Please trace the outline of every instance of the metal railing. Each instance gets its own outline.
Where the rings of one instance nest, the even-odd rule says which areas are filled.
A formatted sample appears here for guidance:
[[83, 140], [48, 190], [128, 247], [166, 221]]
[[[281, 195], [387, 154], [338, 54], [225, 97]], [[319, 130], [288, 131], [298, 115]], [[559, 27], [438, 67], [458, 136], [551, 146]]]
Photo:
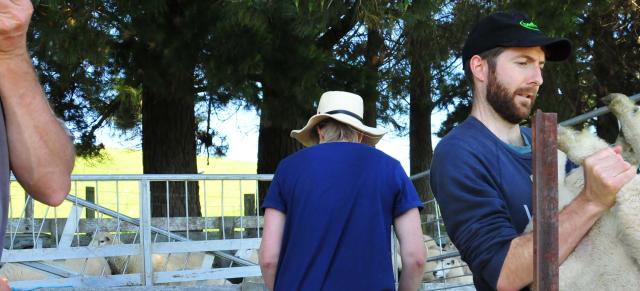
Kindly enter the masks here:
[[[257, 260], [238, 256], [242, 249], [255, 250], [259, 247], [262, 219], [258, 213], [258, 181], [269, 181], [273, 175], [200, 175], [73, 175], [72, 180], [72, 193], [60, 207], [50, 207], [33, 201], [30, 196], [23, 200], [13, 184], [8, 232], [10, 248], [3, 253], [2, 262], [29, 266], [29, 272], [43, 273], [46, 280], [12, 282], [12, 287], [23, 289], [70, 286], [79, 287], [99, 286], [110, 287], [131, 285], [176, 284], [188, 281], [212, 282], [219, 279], [260, 276]], [[184, 206], [189, 207], [187, 183], [198, 182], [201, 208], [204, 217], [189, 217], [188, 208], [185, 217], [151, 217], [151, 193], [150, 186], [152, 182], [166, 183], [166, 201], [170, 203], [181, 201], [169, 200], [169, 182], [185, 183]], [[90, 263], [115, 257], [126, 258], [128, 264], [141, 257], [143, 270], [133, 274], [125, 271], [108, 277], [104, 271], [90, 274], [87, 270]], [[87, 242], [100, 231], [115, 233], [120, 238], [128, 237], [126, 244], [97, 246]], [[212, 262], [205, 257], [200, 268], [187, 267], [193, 254], [203, 257], [209, 254], [223, 265], [212, 269]], [[186, 254], [183, 265], [168, 271], [167, 264], [180, 254]], [[81, 183], [92, 186], [91, 201], [79, 197]], [[162, 270], [155, 270], [152, 260], [159, 257], [167, 262]], [[72, 269], [60, 262], [79, 260], [80, 268]], [[252, 216], [247, 216], [247, 209], [255, 210]], [[207, 209], [217, 209], [213, 216]], [[246, 205], [247, 201], [256, 205]], [[237, 250], [236, 254], [227, 252]], [[89, 197], [89, 191], [84, 195]]]

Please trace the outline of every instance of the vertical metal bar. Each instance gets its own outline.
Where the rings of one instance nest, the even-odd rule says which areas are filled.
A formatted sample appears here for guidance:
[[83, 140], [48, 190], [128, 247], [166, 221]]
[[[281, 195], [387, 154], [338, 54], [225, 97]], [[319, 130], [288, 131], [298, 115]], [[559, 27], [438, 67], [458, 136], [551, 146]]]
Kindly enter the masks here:
[[34, 205], [33, 198], [30, 196], [25, 192], [25, 196], [27, 197], [25, 207], [25, 219], [29, 219], [31, 226], [30, 230], [31, 230], [33, 246], [34, 250], [37, 247], [35, 233], [34, 209]]
[[208, 240], [208, 236], [207, 219], [208, 215], [207, 214], [207, 197], [206, 180], [203, 180], [203, 192], [204, 212], [204, 232], [205, 240]]
[[54, 223], [55, 235], [54, 239], [56, 247], [57, 249], [59, 245], [59, 241], [58, 224], [57, 207], [54, 207]]
[[558, 263], [558, 200], [557, 138], [557, 118], [555, 113], [547, 113], [537, 110], [533, 126], [533, 182], [534, 234], [534, 290], [557, 291], [559, 286]]
[[140, 215], [141, 244], [144, 270], [142, 279], [145, 286], [153, 286], [153, 272], [151, 260], [151, 217], [150, 194], [150, 182], [147, 180], [140, 180], [140, 204], [141, 208]]
[[[438, 241], [440, 244], [440, 246], [442, 246], [442, 240], [443, 234], [442, 236], [441, 222], [440, 224], [441, 219], [441, 215], [438, 204], [433, 200], [432, 200], [435, 206], [435, 219], [436, 227], [437, 231]], [[439, 248], [439, 253], [441, 254], [443, 253], [442, 248], [442, 247]]]
[[[116, 191], [116, 212], [119, 213], [120, 213], [119, 206], [119, 181], [116, 180], [116, 185], [115, 183]], [[119, 234], [121, 219], [120, 221], [120, 216], [116, 216], [117, 221], [116, 232]], [[119, 235], [118, 238], [119, 240]]]
[[220, 207], [221, 211], [221, 224], [222, 238], [223, 240], [226, 239], [226, 235], [225, 234], [226, 230], [225, 226], [224, 207], [224, 180], [220, 180], [221, 182], [221, 190], [220, 195], [221, 199], [221, 203]]
[[[13, 203], [10, 201], [14, 199], [9, 199], [9, 205], [8, 209], [9, 215], [8, 213], [9, 221], [10, 221], [15, 218], [13, 214], [13, 208], [15, 203]], [[15, 236], [12, 234], [17, 233], [17, 228], [14, 229], [13, 226], [12, 228], [13, 223], [9, 223], [8, 227], [9, 231], [9, 234], [10, 238], [13, 238]], [[12, 250], [13, 248], [13, 239], [11, 239], [11, 244], [10, 243], [9, 249]]]
[[186, 180], [184, 181], [185, 185], [185, 203], [186, 225], [186, 236], [188, 240], [189, 238], [189, 230], [190, 226], [189, 211], [189, 203], [188, 196], [189, 198], [188, 185], [189, 180]]
[[[165, 188], [166, 214], [166, 227], [167, 232], [171, 232], [170, 227], [170, 223], [169, 219], [170, 215], [170, 207], [169, 209], [170, 201], [169, 192], [170, 188], [169, 185], [169, 181], [166, 181], [165, 187], [166, 189]], [[172, 239], [168, 238], [168, 242], [171, 242], [171, 240]]]
[[[80, 229], [79, 224], [80, 217], [80, 213], [78, 213], [78, 218], [76, 219], [76, 223], [75, 234], [77, 246], [80, 246], [80, 241], [79, 234], [78, 230]], [[74, 207], [78, 208], [78, 204], [77, 200], [78, 196], [77, 187], [76, 189], [76, 193], [74, 205], [71, 206]], [[69, 247], [68, 246], [65, 241], [65, 243], [64, 244], [60, 243], [65, 247]], [[65, 224], [65, 231], [67, 227], [67, 224]], [[64, 230], [62, 236], [65, 236]], [[71, 218], [67, 217], [67, 220]], [[61, 240], [62, 242], [62, 238], [61, 236]]]
[[259, 190], [259, 182], [256, 178], [255, 189], [256, 197], [255, 195], [256, 204], [256, 209], [257, 229], [257, 237], [260, 238], [261, 236], [260, 226], [262, 225], [261, 221], [262, 219], [260, 216], [260, 211], [261, 213], [260, 207], [260, 203], [259, 199], [260, 195]]
[[[96, 179], [95, 184], [95, 203], [96, 205], [100, 205], [99, 198], [99, 191], [98, 182]], [[95, 214], [94, 217], [92, 218], [95, 218]]]
[[394, 282], [398, 283], [399, 281], [398, 271], [399, 267], [399, 263], [397, 260], [397, 248], [398, 250], [397, 243], [395, 238], [396, 236], [395, 232], [395, 228], [392, 224], [391, 228], [391, 232], [390, 237], [392, 250], [391, 255], [392, 253], [392, 265], [394, 278]]
[[[242, 180], [239, 180], [239, 194], [240, 214], [240, 239], [243, 239], [244, 230], [244, 226], [243, 222], [244, 214], [243, 196], [242, 185]], [[235, 233], [235, 228], [234, 231]]]

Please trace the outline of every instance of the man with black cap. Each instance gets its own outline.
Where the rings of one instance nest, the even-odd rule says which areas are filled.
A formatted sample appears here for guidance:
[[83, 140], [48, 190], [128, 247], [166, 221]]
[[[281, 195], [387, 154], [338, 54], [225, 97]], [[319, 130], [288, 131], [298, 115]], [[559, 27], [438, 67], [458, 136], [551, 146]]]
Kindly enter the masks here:
[[[533, 282], [533, 242], [531, 233], [521, 234], [531, 218], [531, 187], [532, 183], [531, 142], [531, 130], [518, 125], [529, 116], [539, 88], [543, 82], [542, 72], [545, 61], [563, 61], [570, 55], [571, 45], [568, 40], [544, 36], [537, 25], [524, 14], [498, 12], [481, 19], [469, 35], [463, 48], [463, 65], [473, 91], [473, 102], [471, 115], [439, 142], [435, 150], [431, 171], [431, 184], [450, 237], [471, 269], [477, 290], [519, 290]], [[619, 146], [599, 151], [584, 161], [585, 185], [582, 191], [559, 215], [559, 258], [562, 263], [600, 216], [615, 203], [615, 196], [619, 189], [635, 176], [635, 169], [621, 159]]]

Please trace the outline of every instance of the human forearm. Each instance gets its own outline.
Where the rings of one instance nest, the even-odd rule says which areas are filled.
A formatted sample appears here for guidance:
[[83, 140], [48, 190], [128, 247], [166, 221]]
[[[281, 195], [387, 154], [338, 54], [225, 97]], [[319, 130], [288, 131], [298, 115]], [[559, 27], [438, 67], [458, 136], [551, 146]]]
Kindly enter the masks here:
[[421, 226], [421, 222], [419, 212], [417, 208], [412, 208], [394, 219], [395, 231], [400, 244], [400, 253], [402, 264], [402, 273], [399, 282], [399, 290], [405, 291], [412, 290], [417, 290], [423, 274], [427, 256]]
[[259, 253], [259, 261], [263, 279], [268, 290], [273, 290], [279, 262], [280, 249], [282, 244], [282, 239], [286, 217], [286, 215], [278, 210], [273, 208], [266, 208], [264, 216], [264, 230]]
[[16, 177], [26, 190], [38, 200], [51, 205], [60, 204], [68, 193], [70, 185], [70, 174], [73, 168], [75, 154], [70, 139], [51, 110], [35, 74], [31, 61], [26, 53], [10, 58], [0, 58], [0, 95], [4, 111], [11, 167]]
[[[586, 199], [584, 195], [579, 195], [559, 213], [559, 262], [562, 263], [573, 251], [584, 236], [606, 209]], [[532, 283], [533, 281], [533, 234], [529, 233], [516, 238], [512, 241], [501, 271], [497, 286], [498, 290], [518, 290]]]
[[591, 201], [590, 201], [581, 193], [566, 207], [559, 213], [559, 262], [560, 264], [565, 261], [593, 225], [602, 215], [606, 210], [608, 209]]
[[271, 266], [260, 264], [261, 271], [262, 273], [263, 279], [268, 290], [274, 290], [274, 285], [277, 268], [277, 264], [275, 265], [271, 265]]
[[527, 233], [512, 240], [507, 254], [503, 263], [496, 287], [499, 290], [518, 290], [530, 284], [533, 279], [533, 233]]
[[418, 289], [418, 286], [423, 276], [424, 268], [425, 264], [424, 260], [415, 259], [412, 263], [407, 259], [403, 259], [403, 265], [402, 272], [400, 277], [398, 291], [414, 291]]

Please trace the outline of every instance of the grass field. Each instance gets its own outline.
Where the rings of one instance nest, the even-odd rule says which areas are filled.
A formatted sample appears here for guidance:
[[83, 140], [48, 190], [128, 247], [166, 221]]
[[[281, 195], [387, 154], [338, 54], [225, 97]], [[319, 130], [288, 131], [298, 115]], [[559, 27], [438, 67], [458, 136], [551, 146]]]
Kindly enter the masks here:
[[[255, 194], [257, 190], [257, 184], [254, 180], [242, 181], [237, 180], [215, 181], [199, 181], [200, 202], [202, 213], [207, 216], [237, 216], [243, 213], [243, 194]], [[72, 182], [70, 194], [86, 199], [87, 187], [94, 187], [96, 204], [119, 211], [127, 216], [139, 217], [139, 183], [135, 181], [95, 181], [91, 182]], [[111, 148], [106, 150], [105, 158], [88, 160], [77, 158], [73, 174], [142, 174], [142, 152], [138, 150]], [[198, 157], [198, 171], [205, 174], [256, 174], [256, 162], [235, 161], [211, 157], [207, 165], [207, 157]], [[10, 217], [16, 218], [23, 215], [25, 196], [25, 192], [18, 183], [13, 182], [11, 188]], [[34, 208], [34, 217], [41, 218], [66, 217], [70, 211], [71, 203], [67, 201], [54, 210], [36, 202]]]

